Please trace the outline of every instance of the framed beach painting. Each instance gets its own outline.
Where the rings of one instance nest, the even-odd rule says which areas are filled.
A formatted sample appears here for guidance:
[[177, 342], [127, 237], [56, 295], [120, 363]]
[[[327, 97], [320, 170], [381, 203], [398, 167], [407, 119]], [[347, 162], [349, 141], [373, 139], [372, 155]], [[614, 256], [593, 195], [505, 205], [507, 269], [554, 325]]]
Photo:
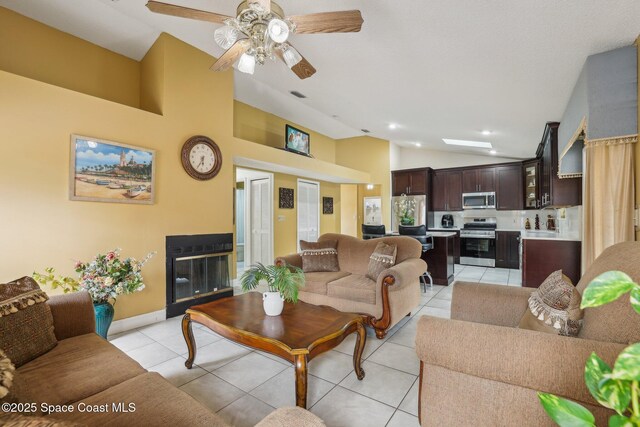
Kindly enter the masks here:
[[364, 225], [382, 225], [382, 213], [381, 209], [382, 201], [381, 197], [364, 197]]
[[70, 151], [70, 176], [69, 191], [71, 200], [143, 204], [153, 204], [155, 187], [154, 183], [155, 171], [155, 150], [148, 149], [95, 138], [77, 135], [72, 135]]

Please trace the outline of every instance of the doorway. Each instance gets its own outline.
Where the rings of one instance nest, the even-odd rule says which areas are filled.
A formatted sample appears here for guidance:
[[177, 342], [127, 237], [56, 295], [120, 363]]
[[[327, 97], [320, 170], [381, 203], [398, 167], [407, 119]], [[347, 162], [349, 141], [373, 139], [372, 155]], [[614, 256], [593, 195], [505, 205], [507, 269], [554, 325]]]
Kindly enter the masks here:
[[262, 263], [266, 265], [273, 263], [273, 175], [267, 172], [236, 168], [236, 224], [237, 268], [238, 278], [251, 264]]
[[297, 216], [297, 233], [298, 251], [300, 251], [299, 242], [302, 240], [313, 242], [317, 241], [319, 236], [320, 222], [320, 187], [319, 182], [298, 179]]

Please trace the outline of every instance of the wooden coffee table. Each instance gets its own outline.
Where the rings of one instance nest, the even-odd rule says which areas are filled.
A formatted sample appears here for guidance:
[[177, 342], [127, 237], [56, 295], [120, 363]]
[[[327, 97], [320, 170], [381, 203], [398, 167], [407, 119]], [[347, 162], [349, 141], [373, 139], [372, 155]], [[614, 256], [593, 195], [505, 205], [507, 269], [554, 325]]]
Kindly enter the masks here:
[[251, 292], [242, 295], [220, 299], [210, 303], [194, 306], [188, 309], [182, 320], [182, 329], [190, 354], [184, 365], [191, 370], [196, 354], [196, 345], [192, 331], [192, 322], [200, 323], [218, 334], [238, 343], [276, 355], [294, 364], [296, 385], [296, 405], [305, 408], [307, 399], [307, 363], [318, 355], [336, 347], [350, 334], [356, 332], [357, 336], [353, 357], [354, 370], [359, 380], [363, 379], [365, 374], [361, 366], [361, 358], [366, 340], [366, 335], [363, 316], [356, 314], [344, 313], [327, 306], [317, 306], [300, 301], [296, 304], [285, 303], [283, 313], [279, 316], [268, 316], [264, 313], [261, 293]]

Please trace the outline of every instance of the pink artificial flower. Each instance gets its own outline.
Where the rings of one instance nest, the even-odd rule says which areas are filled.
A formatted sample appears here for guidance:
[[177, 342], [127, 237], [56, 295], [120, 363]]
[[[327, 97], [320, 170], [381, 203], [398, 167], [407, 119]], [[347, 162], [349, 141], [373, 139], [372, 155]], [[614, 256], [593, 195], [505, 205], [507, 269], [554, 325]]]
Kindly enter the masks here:
[[75, 267], [74, 267], [76, 270], [81, 268], [82, 266], [83, 268], [83, 263], [81, 261], [77, 261], [75, 264]]
[[107, 260], [113, 260], [116, 256], [115, 252], [112, 251], [110, 252], [106, 255]]

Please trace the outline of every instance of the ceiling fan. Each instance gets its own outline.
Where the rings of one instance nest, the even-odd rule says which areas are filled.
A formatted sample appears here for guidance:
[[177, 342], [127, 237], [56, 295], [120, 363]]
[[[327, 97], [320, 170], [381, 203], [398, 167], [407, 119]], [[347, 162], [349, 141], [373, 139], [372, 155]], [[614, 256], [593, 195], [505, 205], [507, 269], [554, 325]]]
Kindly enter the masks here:
[[301, 80], [311, 76], [317, 71], [288, 41], [290, 34], [338, 33], [345, 32], [359, 32], [364, 22], [360, 10], [318, 13], [303, 15], [286, 16], [280, 6], [269, 0], [245, 0], [238, 5], [236, 17], [150, 0], [145, 6], [152, 12], [215, 23], [225, 25], [214, 32], [215, 42], [226, 51], [210, 69], [214, 71], [223, 71], [232, 66], [238, 59], [238, 70], [245, 73], [253, 74], [256, 63], [263, 65], [266, 59], [280, 58]]

